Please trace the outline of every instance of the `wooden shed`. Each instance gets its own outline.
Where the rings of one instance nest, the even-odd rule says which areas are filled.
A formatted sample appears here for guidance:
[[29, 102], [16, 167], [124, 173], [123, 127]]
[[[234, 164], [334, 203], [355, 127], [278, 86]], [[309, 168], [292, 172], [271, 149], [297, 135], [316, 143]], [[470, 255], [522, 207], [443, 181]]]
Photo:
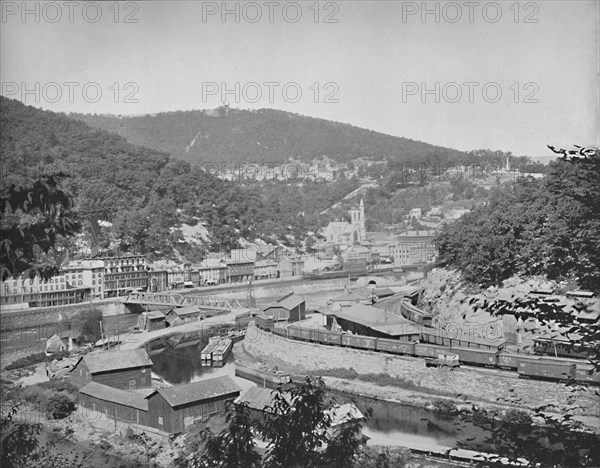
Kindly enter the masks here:
[[206, 310], [203, 310], [196, 306], [187, 306], [171, 309], [166, 315], [166, 320], [171, 326], [175, 326], [179, 324], [196, 321], [204, 317], [204, 314], [206, 314]]
[[81, 357], [69, 374], [69, 379], [76, 387], [80, 388], [92, 381], [115, 388], [126, 389], [151, 388], [151, 369], [153, 364], [144, 348], [125, 351], [106, 351], [90, 353]]
[[295, 295], [291, 293], [278, 300], [276, 303], [269, 305], [263, 309], [263, 316], [273, 317], [274, 321], [281, 321], [296, 322], [306, 319], [305, 315], [306, 309], [304, 297]]
[[165, 328], [166, 324], [165, 315], [162, 311], [151, 311], [149, 312], [145, 312], [140, 315], [138, 319], [138, 328], [141, 330], [152, 331]]
[[183, 385], [157, 389], [145, 397], [148, 402], [149, 420], [147, 425], [169, 433], [180, 433], [197, 420], [205, 418], [212, 414], [223, 411], [227, 402], [232, 401], [239, 396], [241, 389], [228, 375], [212, 379], [190, 383]]
[[134, 423], [144, 425], [148, 425], [148, 402], [143, 395], [134, 391], [129, 391], [118, 389], [94, 382], [90, 382], [79, 390], [80, 396], [79, 401], [80, 405], [93, 411], [100, 412], [109, 418], [128, 423]]

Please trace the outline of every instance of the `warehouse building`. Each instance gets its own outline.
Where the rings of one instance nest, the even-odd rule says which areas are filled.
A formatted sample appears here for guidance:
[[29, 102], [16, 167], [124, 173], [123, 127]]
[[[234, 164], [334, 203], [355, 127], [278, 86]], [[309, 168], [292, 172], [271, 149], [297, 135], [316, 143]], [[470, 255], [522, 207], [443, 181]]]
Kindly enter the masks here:
[[263, 315], [267, 317], [271, 317], [276, 321], [280, 321], [297, 322], [305, 319], [306, 312], [305, 299], [301, 296], [297, 296], [292, 292], [279, 299], [276, 303], [269, 305], [263, 309]]
[[101, 384], [92, 381], [79, 390], [80, 395], [79, 404], [84, 407], [103, 414], [108, 418], [128, 423], [132, 423], [144, 425], [148, 425], [148, 402], [141, 393], [117, 389]]
[[224, 410], [227, 402], [233, 401], [239, 396], [241, 389], [228, 375], [212, 379], [190, 383], [185, 385], [157, 389], [145, 397], [147, 401], [149, 416], [148, 425], [157, 429], [170, 433], [180, 433], [197, 420], [200, 420]]
[[82, 356], [70, 372], [69, 379], [77, 388], [81, 388], [91, 382], [99, 383], [113, 388], [134, 390], [140, 388], [152, 388], [151, 375], [152, 362], [144, 348], [124, 351], [95, 352]]

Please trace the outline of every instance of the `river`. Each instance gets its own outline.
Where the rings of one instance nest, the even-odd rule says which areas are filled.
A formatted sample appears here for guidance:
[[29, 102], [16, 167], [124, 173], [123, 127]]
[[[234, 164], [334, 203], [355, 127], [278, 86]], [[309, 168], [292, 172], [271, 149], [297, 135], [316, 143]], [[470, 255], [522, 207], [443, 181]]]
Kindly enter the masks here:
[[[457, 440], [473, 436], [481, 443], [487, 434], [482, 429], [453, 417], [444, 416], [418, 408], [361, 397], [352, 397], [342, 394], [331, 394], [340, 404], [352, 400], [364, 414], [370, 407], [373, 413], [363, 428], [363, 434], [369, 437], [368, 445], [381, 445], [411, 447], [416, 449], [441, 451], [456, 447]], [[200, 351], [208, 342], [204, 341], [194, 345], [173, 349], [168, 346], [163, 350], [150, 356], [153, 362], [153, 372], [167, 382], [176, 385], [208, 379], [227, 374], [244, 390], [256, 385], [254, 382], [235, 376], [234, 356], [232, 351], [223, 367], [203, 367], [200, 357]]]

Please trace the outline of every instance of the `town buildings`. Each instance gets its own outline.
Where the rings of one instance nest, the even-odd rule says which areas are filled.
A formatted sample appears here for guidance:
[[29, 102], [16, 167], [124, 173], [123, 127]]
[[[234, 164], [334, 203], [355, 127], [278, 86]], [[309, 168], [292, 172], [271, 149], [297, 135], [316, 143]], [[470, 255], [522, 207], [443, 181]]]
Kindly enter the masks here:
[[91, 297], [98, 299], [102, 299], [104, 296], [104, 280], [105, 266], [103, 261], [99, 260], [79, 260], [77, 261], [73, 261], [62, 267], [63, 273], [68, 277], [70, 276], [72, 284], [76, 283], [78, 287], [84, 285], [91, 287]]
[[390, 247], [390, 255], [393, 259], [395, 265], [400, 266], [404, 265], [427, 264], [434, 263], [437, 256], [437, 251], [434, 241], [436, 235], [434, 231], [409, 231], [397, 236], [395, 242]]
[[105, 273], [104, 271], [104, 297], [115, 297], [124, 295], [133, 290], [147, 290], [148, 286], [148, 270], [145, 256], [141, 255], [128, 255], [124, 256], [99, 258], [104, 262]]
[[63, 273], [48, 279], [43, 279], [38, 276], [30, 279], [22, 277], [10, 278], [2, 282], [2, 288], [0, 296], [0, 305], [3, 309], [35, 307], [62, 306], [81, 302], [92, 297], [92, 284], [83, 284], [83, 273], [69, 274]]

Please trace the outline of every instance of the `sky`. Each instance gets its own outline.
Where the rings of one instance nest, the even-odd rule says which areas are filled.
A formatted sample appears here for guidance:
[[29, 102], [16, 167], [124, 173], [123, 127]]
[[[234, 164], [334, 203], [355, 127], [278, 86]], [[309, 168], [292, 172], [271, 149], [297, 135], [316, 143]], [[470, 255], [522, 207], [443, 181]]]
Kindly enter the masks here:
[[273, 1], [259, 2], [35, 2], [2, 1], [2, 23], [0, 27], [0, 77], [3, 95], [51, 111], [135, 115], [168, 111], [215, 108], [225, 102], [232, 107], [246, 109], [272, 108], [349, 124], [385, 133], [463, 150], [486, 148], [533, 156], [552, 155], [545, 146], [569, 147], [573, 144], [598, 146], [600, 102], [599, 63], [599, 1], [428, 1]]

